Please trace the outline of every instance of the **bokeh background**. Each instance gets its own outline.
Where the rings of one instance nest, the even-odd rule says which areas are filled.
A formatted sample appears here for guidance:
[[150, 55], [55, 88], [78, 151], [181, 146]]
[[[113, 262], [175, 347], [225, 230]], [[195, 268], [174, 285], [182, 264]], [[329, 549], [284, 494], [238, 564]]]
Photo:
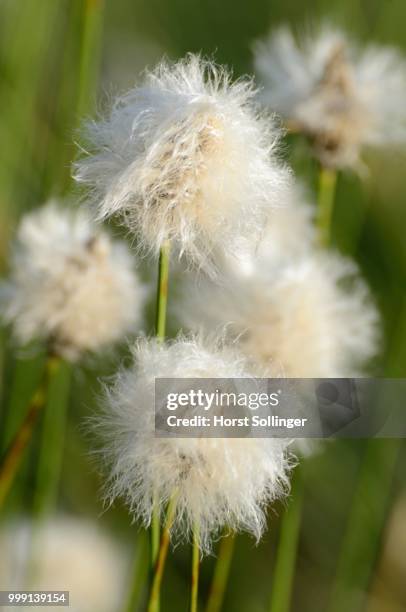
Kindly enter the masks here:
[[[146, 66], [152, 67], [164, 54], [175, 59], [196, 50], [232, 67], [235, 76], [252, 72], [252, 41], [280, 23], [288, 23], [298, 32], [324, 20], [343, 28], [360, 40], [394, 45], [406, 51], [406, 3], [399, 0], [171, 0], [0, 0], [0, 274], [6, 275], [8, 246], [20, 216], [53, 197], [77, 197], [70, 175], [70, 165], [78, 151], [75, 142], [82, 119], [103, 108], [112, 95], [134, 84]], [[301, 464], [304, 492], [299, 545], [291, 610], [295, 612], [318, 612], [332, 610], [332, 598], [337, 599], [335, 611], [400, 612], [406, 609], [406, 525], [405, 446], [401, 440], [349, 441], [332, 442]], [[375, 366], [376, 376], [406, 377], [406, 152], [368, 155], [369, 176], [362, 182], [354, 175], [339, 175], [332, 242], [357, 260], [375, 296], [382, 314], [384, 337], [382, 354]], [[49, 509], [98, 522], [122, 547], [127, 561], [125, 583], [130, 590], [133, 573], [132, 565], [142, 544], [142, 533], [119, 504], [104, 512], [100, 494], [103, 479], [90, 452], [94, 443], [84, 423], [97, 409], [101, 380], [113, 373], [120, 358], [126, 358], [126, 348], [100, 359], [87, 359], [74, 373], [66, 365], [53, 385], [47, 411], [62, 422], [66, 413], [69, 425], [58, 441], [65, 446], [61, 465], [50, 455], [48, 469], [61, 470], [60, 486], [49, 501]], [[270, 513], [268, 533], [258, 546], [248, 537], [238, 537], [224, 611], [260, 612], [268, 610], [282, 505], [276, 505]], [[5, 448], [19, 423], [38, 380], [44, 360], [39, 347], [15, 347], [7, 328], [0, 328], [1, 449]], [[179, 546], [170, 556], [163, 587], [162, 612], [187, 610], [190, 575], [190, 549]], [[34, 441], [0, 519], [4, 530], [10, 518], [35, 510], [35, 478], [39, 448]], [[315, 192], [318, 173], [305, 142], [291, 136], [284, 141], [284, 156]], [[214, 558], [203, 560], [200, 595], [202, 608], [209, 588]], [[155, 271], [147, 266], [143, 272], [147, 282], [154, 283]], [[351, 552], [343, 559], [343, 548]]]

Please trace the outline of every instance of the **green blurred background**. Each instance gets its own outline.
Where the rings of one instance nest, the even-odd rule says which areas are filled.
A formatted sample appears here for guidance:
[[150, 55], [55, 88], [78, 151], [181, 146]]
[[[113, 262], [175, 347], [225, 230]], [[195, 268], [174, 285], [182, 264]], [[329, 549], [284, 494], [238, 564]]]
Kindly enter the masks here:
[[[0, 155], [0, 266], [3, 275], [7, 270], [7, 250], [20, 215], [50, 198], [76, 194], [70, 178], [70, 165], [76, 154], [75, 136], [83, 118], [102, 108], [113, 94], [131, 86], [146, 66], [152, 67], [164, 54], [175, 59], [190, 51], [200, 51], [233, 68], [235, 76], [252, 72], [251, 42], [279, 23], [288, 23], [298, 31], [323, 19], [352, 33], [358, 40], [397, 45], [406, 52], [406, 3], [402, 0], [277, 0], [199, 0], [0, 0]], [[336, 611], [366, 610], [370, 612], [399, 612], [406, 609], [406, 530], [405, 445], [398, 440], [372, 441], [335, 441], [301, 464], [305, 488], [300, 538], [291, 611], [316, 612], [327, 610], [339, 588], [341, 604]], [[376, 375], [406, 377], [406, 152], [368, 155], [369, 176], [362, 184], [356, 176], [339, 176], [333, 235], [336, 247], [356, 258], [376, 297], [382, 316], [385, 335], [382, 354], [375, 367]], [[63, 387], [71, 377], [61, 483], [55, 494], [57, 507], [75, 515], [91, 517], [106, 526], [117, 538], [136, 551], [139, 531], [119, 505], [103, 514], [100, 493], [102, 478], [88, 452], [92, 444], [82, 424], [96, 409], [101, 377], [114, 373], [120, 353], [105, 358], [88, 360], [74, 373], [65, 368], [55, 385], [48, 408], [60, 415], [63, 410]], [[270, 514], [270, 528], [258, 547], [247, 536], [238, 538], [224, 610], [258, 612], [268, 610], [282, 505], [277, 505]], [[16, 348], [6, 329], [1, 329], [0, 363], [1, 381], [1, 443], [3, 449], [18, 425], [41, 371], [42, 359], [36, 347]], [[162, 612], [187, 610], [191, 550], [180, 546], [170, 557], [163, 588]], [[1, 518], [32, 510], [38, 444], [33, 444]], [[316, 169], [304, 142], [288, 138], [283, 153], [299, 174], [316, 190]], [[214, 559], [209, 557], [202, 563], [201, 604], [207, 595]], [[345, 562], [339, 561], [344, 542], [351, 554]], [[368, 472], [361, 490], [358, 483], [363, 469]], [[154, 282], [154, 272], [146, 267], [145, 276]]]

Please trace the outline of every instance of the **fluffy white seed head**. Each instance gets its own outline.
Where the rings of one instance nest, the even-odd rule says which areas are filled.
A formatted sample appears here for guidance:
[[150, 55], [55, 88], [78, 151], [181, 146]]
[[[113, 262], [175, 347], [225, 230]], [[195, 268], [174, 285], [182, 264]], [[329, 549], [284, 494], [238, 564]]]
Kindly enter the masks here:
[[295, 182], [289, 186], [280, 202], [281, 206], [270, 210], [267, 220], [262, 229], [259, 240], [245, 240], [241, 242], [232, 254], [228, 254], [224, 259], [226, 269], [238, 270], [239, 274], [252, 275], [260, 266], [264, 266], [267, 270], [271, 266], [282, 265], [287, 261], [299, 259], [309, 255], [316, 245], [316, 233], [313, 220], [315, 207], [311, 202], [305, 186], [301, 183]]
[[199, 525], [202, 550], [210, 549], [211, 539], [225, 527], [234, 530], [246, 530], [259, 539], [264, 528], [266, 505], [282, 494], [288, 485], [286, 449], [287, 441], [271, 439], [164, 438], [154, 436], [154, 382], [156, 377], [173, 378], [210, 378], [249, 377], [245, 359], [232, 349], [210, 344], [203, 344], [201, 340], [180, 338], [168, 345], [162, 345], [155, 341], [143, 341], [135, 347], [133, 366], [118, 375], [112, 388], [108, 391], [105, 414], [101, 424], [105, 439], [104, 456], [111, 470], [107, 496], [111, 501], [120, 495], [125, 498], [133, 514], [147, 525], [150, 523], [154, 497], [157, 501], [161, 515], [172, 495], [177, 491], [176, 515], [172, 535], [182, 538], [188, 537], [194, 526]]
[[95, 227], [83, 213], [61, 208], [55, 203], [51, 203], [25, 216], [20, 225], [12, 254], [10, 280], [1, 287], [4, 319], [13, 325], [15, 334], [19, 341], [26, 342], [36, 338], [43, 338], [50, 343], [53, 350], [69, 359], [75, 359], [86, 351], [95, 351], [120, 339], [139, 325], [144, 295], [144, 291], [134, 271], [131, 255], [124, 244], [112, 241], [106, 233]]
[[[70, 592], [70, 611], [78, 612], [117, 612], [120, 608], [126, 573], [126, 557], [119, 545], [93, 523], [89, 521], [70, 518], [61, 516], [34, 528], [30, 521], [20, 519], [10, 523], [6, 522], [0, 532], [0, 547], [2, 551], [0, 558], [0, 589], [5, 590], [24, 589], [45, 591], [66, 590]], [[35, 573], [33, 573], [30, 561], [35, 553]], [[60, 607], [46, 607], [50, 612], [60, 610]]]
[[259, 263], [257, 269], [250, 274], [229, 273], [222, 286], [203, 279], [200, 285], [186, 288], [183, 304], [183, 322], [187, 328], [196, 330], [204, 326], [206, 330], [226, 324], [231, 337], [236, 338], [242, 350], [253, 362], [289, 377], [346, 377], [359, 375], [365, 362], [376, 353], [378, 338], [378, 315], [366, 286], [359, 276], [355, 264], [336, 255], [316, 252], [300, 259], [291, 261], [282, 266]]
[[261, 227], [264, 211], [277, 202], [287, 180], [287, 171], [278, 162], [274, 150], [279, 134], [271, 119], [259, 114], [253, 103], [255, 91], [251, 80], [242, 79], [232, 83], [227, 70], [191, 54], [173, 65], [163, 61], [153, 72], [147, 73], [143, 82], [116, 101], [108, 117], [87, 125], [88, 154], [76, 164], [75, 178], [92, 189], [99, 216], [103, 218], [118, 212], [137, 235], [141, 246], [156, 253], [164, 241], [170, 239], [197, 264], [209, 263], [211, 250], [218, 245], [229, 250], [236, 236], [254, 234]]
[[406, 61], [395, 49], [370, 45], [362, 49], [357, 46], [342, 32], [327, 27], [297, 43], [292, 33], [286, 26], [270, 34], [268, 39], [255, 45], [255, 64], [257, 72], [264, 85], [263, 98], [265, 103], [285, 117], [292, 129], [302, 131], [310, 137], [316, 154], [323, 165], [339, 168], [360, 166], [360, 153], [363, 146], [381, 146], [406, 143]]

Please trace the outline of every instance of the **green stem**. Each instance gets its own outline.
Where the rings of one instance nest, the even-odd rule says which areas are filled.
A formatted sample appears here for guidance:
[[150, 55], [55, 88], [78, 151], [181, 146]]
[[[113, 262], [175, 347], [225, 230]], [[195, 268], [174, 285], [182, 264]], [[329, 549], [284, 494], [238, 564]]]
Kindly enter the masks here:
[[200, 536], [199, 531], [199, 526], [195, 524], [193, 535], [192, 562], [191, 589], [190, 612], [197, 612], [198, 608], [198, 595], [199, 579], [200, 557], [199, 542]]
[[329, 247], [331, 240], [331, 232], [334, 203], [337, 175], [336, 171], [330, 169], [325, 167], [321, 167], [319, 174], [318, 210], [317, 215], [317, 225], [319, 233], [319, 240], [322, 247]]
[[80, 118], [87, 113], [92, 105], [92, 96], [94, 97], [97, 90], [97, 83], [99, 71], [100, 52], [103, 24], [104, 0], [82, 0], [82, 30], [79, 72], [78, 98], [77, 105], [77, 116]]
[[21, 359], [15, 355], [11, 355], [10, 372], [6, 373], [8, 386], [5, 385], [4, 404], [6, 412], [0, 433], [1, 437], [0, 457], [4, 453], [9, 446], [20, 426], [26, 414], [27, 408], [32, 398], [35, 391], [39, 386], [44, 370], [46, 359], [46, 355], [36, 355], [32, 357]]
[[[100, 70], [105, 0], [79, 0], [69, 3], [69, 10], [70, 20], [66, 29], [64, 45], [65, 53], [61, 63], [60, 70], [64, 72], [64, 77], [61, 82], [55, 114], [58, 119], [59, 130], [53, 135], [53, 148], [50, 153], [54, 156], [50, 174], [51, 185], [59, 185], [62, 195], [69, 192], [72, 187], [71, 161], [77, 154], [77, 146], [74, 139], [70, 139], [70, 144], [65, 144], [67, 140], [66, 135], [78, 132], [85, 117], [90, 115], [96, 103]], [[62, 146], [61, 137], [65, 146]]]
[[151, 523], [151, 564], [154, 569], [159, 549], [160, 541], [160, 521], [159, 508], [156, 496], [154, 496], [152, 516]]
[[211, 586], [207, 605], [206, 612], [220, 612], [222, 607], [230, 570], [235, 544], [235, 535], [226, 535], [221, 539], [217, 561], [215, 566], [213, 580]]
[[137, 553], [134, 560], [132, 574], [133, 578], [127, 604], [125, 608], [126, 612], [135, 612], [139, 609], [141, 597], [148, 573], [148, 557], [149, 553], [148, 546], [148, 538], [146, 532], [141, 532], [137, 540]]
[[[168, 295], [169, 268], [170, 264], [170, 244], [167, 240], [162, 246], [160, 251], [158, 267], [157, 299], [156, 304], [156, 335], [159, 341], [163, 342], [165, 337], [166, 329], [166, 319]], [[158, 504], [156, 499], [154, 498], [151, 526], [151, 561], [153, 569], [157, 561], [160, 542], [160, 521]]]
[[25, 417], [9, 446], [0, 464], [0, 508], [1, 508], [9, 491], [22, 460], [26, 449], [31, 439], [39, 414], [45, 405], [48, 391], [51, 380], [58, 370], [60, 365], [60, 359], [54, 356], [50, 356], [47, 361], [44, 373], [39, 386], [31, 400]]
[[301, 519], [303, 492], [300, 470], [297, 468], [292, 488], [292, 498], [289, 507], [284, 513], [281, 519], [279, 539], [277, 550], [272, 587], [270, 606], [270, 612], [289, 612], [291, 603], [292, 590], [297, 554]]
[[359, 610], [362, 605], [360, 598], [367, 588], [375, 562], [387, 510], [394, 472], [402, 441], [397, 439], [387, 440], [369, 439], [367, 444], [351, 509], [337, 565], [336, 573], [332, 588], [328, 612], [354, 612]]
[[[6, 349], [7, 345], [6, 338], [6, 329], [0, 325], [0, 424], [3, 425], [5, 421], [5, 413], [3, 413], [4, 407], [4, 384], [5, 380], [6, 358]], [[0, 435], [0, 447], [2, 441]]]
[[170, 532], [176, 513], [176, 508], [177, 496], [173, 495], [168, 505], [165, 524], [162, 533], [154, 574], [150, 595], [148, 607], [148, 612], [158, 612], [159, 608], [160, 595], [160, 591], [170, 538]]
[[158, 273], [157, 300], [156, 311], [156, 334], [157, 338], [163, 341], [166, 333], [166, 315], [167, 311], [168, 289], [170, 254], [170, 244], [167, 240], [161, 247], [159, 258]]
[[39, 97], [43, 87], [43, 79], [39, 77], [44, 74], [44, 67], [48, 57], [52, 38], [61, 9], [60, 3], [55, 0], [27, 0], [22, 7], [13, 2], [9, 3], [1, 3], [2, 12], [1, 19], [3, 24], [6, 19], [2, 33], [2, 41], [9, 39], [6, 45], [2, 47], [2, 65], [6, 74], [13, 75], [8, 79], [2, 78], [2, 106], [1, 141], [7, 153], [0, 167], [0, 198], [1, 202], [0, 237], [0, 269], [6, 264], [3, 246], [7, 244], [8, 233], [13, 227], [17, 213], [21, 212], [24, 199], [21, 195], [21, 180], [30, 191], [34, 188], [37, 165], [26, 161], [33, 157], [38, 145], [36, 137]]
[[49, 386], [48, 394], [42, 426], [41, 439], [36, 481], [34, 504], [34, 514], [39, 520], [55, 507], [58, 493], [63, 457], [67, 410], [68, 406], [71, 372], [70, 364], [62, 361], [58, 373], [54, 376]]

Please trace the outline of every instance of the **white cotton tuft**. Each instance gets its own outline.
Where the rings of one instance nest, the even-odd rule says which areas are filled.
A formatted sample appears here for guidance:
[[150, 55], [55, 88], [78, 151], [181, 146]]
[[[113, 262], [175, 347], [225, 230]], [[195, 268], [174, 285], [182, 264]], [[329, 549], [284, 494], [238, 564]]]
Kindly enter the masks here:
[[140, 247], [157, 254], [165, 240], [173, 240], [181, 254], [185, 253], [191, 261], [200, 265], [213, 265], [210, 256], [214, 248], [231, 250], [236, 237], [257, 234], [270, 206], [277, 205], [288, 179], [288, 172], [277, 160], [275, 149], [280, 134], [270, 117], [259, 113], [253, 102], [256, 92], [250, 78], [231, 82], [230, 74], [225, 69], [190, 53], [186, 58], [173, 64], [162, 62], [153, 72], [147, 73], [143, 82], [116, 101], [108, 117], [87, 124], [88, 154], [76, 164], [75, 179], [91, 188], [93, 195], [91, 199], [102, 219], [118, 213], [130, 229], [138, 236]]
[[236, 340], [245, 354], [262, 369], [267, 367], [288, 377], [352, 377], [361, 375], [366, 362], [377, 353], [379, 317], [366, 285], [359, 276], [356, 264], [337, 255], [316, 252], [300, 259], [273, 266], [271, 260], [266, 266], [264, 261], [259, 261], [256, 269], [251, 274], [229, 273], [221, 286], [205, 279], [198, 285], [185, 287], [183, 302], [180, 307], [184, 327], [194, 330], [209, 330], [226, 324], [230, 337]]
[[150, 525], [154, 497], [158, 502], [161, 517], [172, 495], [177, 492], [176, 517], [171, 535], [177, 539], [188, 538], [196, 524], [200, 530], [200, 544], [203, 551], [209, 551], [212, 540], [225, 528], [247, 531], [259, 539], [265, 526], [265, 512], [267, 504], [282, 495], [288, 487], [288, 463], [286, 452], [288, 443], [284, 440], [273, 439], [203, 438], [172, 438], [154, 437], [154, 382], [156, 377], [173, 378], [239, 378], [250, 377], [246, 365], [246, 360], [233, 349], [211, 344], [203, 344], [201, 340], [181, 338], [168, 345], [163, 345], [156, 341], [142, 341], [134, 348], [134, 362], [131, 368], [120, 373], [108, 393], [105, 404], [105, 413], [99, 426], [104, 434], [104, 457], [111, 470], [107, 493], [109, 501], [123, 495], [132, 513], [146, 524]]
[[302, 183], [296, 181], [286, 190], [280, 202], [281, 206], [270, 210], [267, 221], [262, 229], [259, 240], [249, 240], [241, 241], [235, 251], [224, 258], [225, 263], [219, 269], [230, 268], [236, 270], [241, 274], [249, 275], [255, 273], [259, 266], [272, 267], [283, 264], [287, 261], [299, 259], [309, 255], [314, 249], [316, 242], [316, 230], [314, 224], [314, 214], [315, 206], [311, 203], [306, 189]]
[[321, 29], [318, 34], [305, 37], [298, 42], [286, 26], [271, 33], [267, 40], [255, 44], [255, 68], [264, 86], [263, 100], [272, 110], [282, 114], [293, 131], [301, 131], [308, 135], [314, 147], [315, 153], [323, 165], [335, 168], [351, 167], [360, 168], [360, 153], [364, 146], [404, 145], [406, 141], [406, 61], [396, 49], [369, 45], [363, 49], [355, 44], [342, 32], [326, 27]]
[[112, 241], [106, 233], [95, 227], [83, 213], [62, 208], [54, 202], [25, 216], [20, 225], [12, 254], [10, 279], [1, 286], [4, 319], [12, 324], [17, 339], [22, 343], [37, 338], [44, 338], [55, 352], [69, 359], [76, 359], [86, 351], [96, 351], [124, 337], [128, 333], [135, 331], [139, 325], [144, 298], [144, 291], [133, 268], [132, 258], [126, 246], [120, 242]]
[[[22, 519], [4, 523], [0, 532], [0, 546], [2, 553], [0, 560], [0, 589], [5, 590], [27, 590], [50, 591], [60, 590], [69, 591], [70, 595], [69, 611], [76, 612], [117, 612], [121, 609], [127, 561], [126, 556], [120, 547], [112, 538], [93, 523], [87, 520], [61, 516], [46, 522], [40, 526], [34, 526], [30, 521]], [[60, 610], [60, 606], [49, 605], [46, 609], [50, 612]], [[35, 561], [35, 573], [32, 566], [33, 554]]]

